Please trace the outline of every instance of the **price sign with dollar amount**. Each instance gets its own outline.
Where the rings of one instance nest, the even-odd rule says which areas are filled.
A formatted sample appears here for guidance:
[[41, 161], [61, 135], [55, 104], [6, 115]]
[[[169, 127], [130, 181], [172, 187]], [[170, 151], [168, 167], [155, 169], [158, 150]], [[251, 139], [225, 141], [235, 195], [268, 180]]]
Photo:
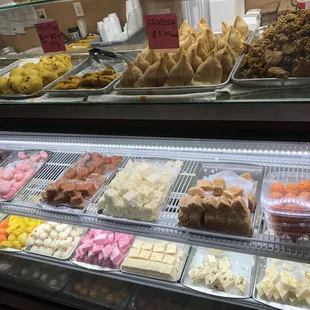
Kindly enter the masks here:
[[56, 21], [51, 21], [53, 22], [48, 22], [36, 24], [34, 25], [41, 43], [44, 53], [49, 53], [53, 52], [66, 51], [65, 45], [61, 36], [61, 31], [60, 33], [59, 27]]
[[146, 29], [148, 37], [149, 47], [152, 49], [172, 49], [179, 48], [179, 43], [178, 26], [176, 14], [160, 14], [156, 15], [145, 15], [145, 19]]

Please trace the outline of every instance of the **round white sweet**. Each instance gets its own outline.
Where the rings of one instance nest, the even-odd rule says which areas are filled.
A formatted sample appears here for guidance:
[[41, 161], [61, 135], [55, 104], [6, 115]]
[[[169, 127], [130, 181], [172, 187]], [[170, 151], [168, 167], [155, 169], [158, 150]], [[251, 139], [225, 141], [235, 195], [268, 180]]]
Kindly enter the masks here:
[[49, 233], [52, 229], [51, 225], [47, 224], [43, 224], [43, 228], [45, 232]]
[[67, 246], [67, 241], [65, 240], [61, 240], [59, 244], [59, 247], [62, 248], [67, 248], [68, 244]]
[[78, 236], [79, 236], [83, 235], [84, 231], [82, 228], [77, 228]]
[[64, 229], [61, 224], [58, 224], [55, 228], [55, 229], [58, 233], [63, 231]]
[[66, 238], [66, 241], [69, 243], [67, 244], [72, 244], [74, 240], [73, 238], [69, 236], [69, 237]]
[[49, 237], [47, 238], [43, 241], [43, 245], [47, 247], [50, 247], [53, 242], [53, 240]]
[[79, 236], [75, 237], [74, 240], [73, 245], [78, 245], [80, 243], [81, 237]]
[[54, 251], [51, 247], [47, 247], [45, 251], [45, 254], [48, 255], [53, 255]]
[[62, 254], [62, 250], [58, 250], [52, 255], [55, 257], [60, 258]]
[[71, 233], [72, 229], [72, 227], [70, 226], [66, 228], [65, 231], [68, 235]]
[[37, 253], [39, 248], [37, 245], [33, 245], [30, 249], [31, 252]]
[[40, 235], [40, 239], [43, 240], [45, 240], [48, 236], [49, 235], [45, 232], [42, 232]]
[[32, 278], [34, 279], [38, 279], [40, 276], [40, 272], [37, 271], [33, 273]]
[[50, 221], [47, 223], [53, 228], [57, 226], [58, 224], [58, 223]]
[[53, 239], [57, 238], [58, 236], [58, 232], [54, 230], [53, 229], [50, 233], [50, 237]]
[[29, 238], [27, 240], [26, 244], [27, 246], [31, 246], [35, 244], [35, 238], [33, 236], [29, 236]]
[[71, 225], [68, 224], [61, 224], [64, 230], [65, 230]]
[[49, 286], [55, 286], [53, 287], [57, 286], [58, 282], [56, 279], [52, 279], [51, 281], [50, 279]]
[[68, 252], [68, 249], [66, 249], [62, 252], [62, 256], [60, 257], [64, 258], [68, 258], [70, 255], [71, 254], [69, 250]]
[[45, 282], [47, 280], [48, 276], [47, 274], [43, 274], [40, 278], [41, 281]]
[[59, 233], [59, 237], [62, 239], [65, 239], [70, 235], [68, 234], [64, 231]]
[[73, 229], [70, 234], [71, 238], [72, 236], [73, 238], [78, 236], [78, 232], [77, 229]]
[[41, 246], [38, 251], [39, 254], [45, 254], [46, 247], [42, 246]]
[[27, 275], [29, 270], [26, 268], [24, 268], [22, 269], [20, 274], [23, 276], [26, 276]]
[[42, 246], [43, 242], [42, 240], [38, 238], [38, 239], [35, 240], [35, 245], [40, 246], [38, 247]]
[[57, 246], [56, 241], [53, 241], [50, 247], [51, 247], [51, 249], [55, 251], [58, 247], [58, 244]]

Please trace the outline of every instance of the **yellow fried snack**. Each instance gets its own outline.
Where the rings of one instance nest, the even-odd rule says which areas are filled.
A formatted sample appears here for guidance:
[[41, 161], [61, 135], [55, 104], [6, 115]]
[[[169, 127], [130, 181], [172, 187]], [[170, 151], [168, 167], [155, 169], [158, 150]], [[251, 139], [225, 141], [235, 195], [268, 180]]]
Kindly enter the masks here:
[[40, 92], [43, 88], [43, 83], [42, 78], [41, 78], [38, 76], [29, 76], [24, 78], [24, 93], [27, 94], [34, 94]]
[[5, 94], [9, 93], [10, 91], [8, 80], [8, 79], [4, 77], [0, 77], [0, 93]]
[[25, 76], [37, 76], [39, 75], [39, 71], [35, 69], [24, 69], [26, 70], [25, 72]]
[[53, 62], [52, 66], [51, 66], [53, 70], [54, 71], [55, 71], [58, 76], [59, 77], [66, 73], [69, 69], [61, 62], [60, 61], [56, 61], [54, 62]]
[[11, 71], [9, 75], [9, 77], [18, 76], [26, 76], [26, 69], [22, 68], [15, 68], [12, 70]]
[[30, 62], [25, 64], [21, 67], [23, 68], [26, 69], [31, 69], [35, 68], [36, 64], [32, 62]]
[[38, 73], [41, 78], [43, 82], [43, 86], [45, 86], [47, 85], [58, 78], [58, 77], [56, 73], [47, 69], [41, 69]]
[[24, 81], [24, 77], [19, 75], [12, 76], [11, 75], [8, 81], [9, 89], [13, 92], [17, 94], [22, 94], [24, 91], [24, 84], [23, 86]]

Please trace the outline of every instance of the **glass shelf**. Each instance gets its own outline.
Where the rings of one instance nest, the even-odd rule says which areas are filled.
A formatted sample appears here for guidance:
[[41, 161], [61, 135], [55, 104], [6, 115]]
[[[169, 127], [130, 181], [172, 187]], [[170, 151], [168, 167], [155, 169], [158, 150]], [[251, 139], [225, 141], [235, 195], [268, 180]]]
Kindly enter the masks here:
[[41, 1], [26, 2], [20, 3], [16, 3], [12, 1], [9, 2], [4, 4], [0, 5], [0, 11], [4, 11], [7, 10], [21, 8], [19, 7], [33, 6], [55, 2], [67, 2], [72, 0], [39, 0]]

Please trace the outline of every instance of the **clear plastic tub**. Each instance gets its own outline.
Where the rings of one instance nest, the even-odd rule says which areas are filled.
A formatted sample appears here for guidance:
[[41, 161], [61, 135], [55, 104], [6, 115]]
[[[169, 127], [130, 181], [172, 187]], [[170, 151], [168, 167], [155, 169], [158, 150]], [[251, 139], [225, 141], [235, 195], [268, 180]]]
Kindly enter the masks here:
[[293, 173], [285, 172], [276, 172], [268, 175], [264, 182], [261, 199], [261, 203], [265, 214], [268, 228], [274, 231], [279, 236], [286, 234], [294, 241], [295, 241], [304, 235], [310, 235], [310, 174]]

